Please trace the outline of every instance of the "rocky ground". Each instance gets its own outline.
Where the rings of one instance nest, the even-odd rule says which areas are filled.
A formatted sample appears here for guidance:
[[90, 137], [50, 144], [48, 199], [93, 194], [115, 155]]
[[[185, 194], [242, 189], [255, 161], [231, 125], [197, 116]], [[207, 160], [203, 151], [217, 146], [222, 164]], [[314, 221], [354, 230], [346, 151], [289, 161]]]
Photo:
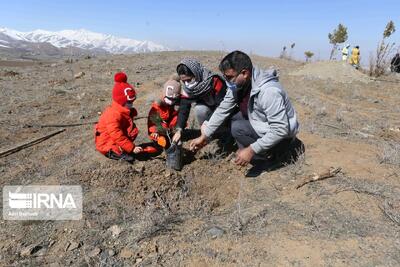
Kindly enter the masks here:
[[[296, 163], [254, 178], [244, 178], [245, 169], [238, 168], [226, 157], [204, 153], [196, 156], [186, 151], [184, 169], [179, 172], [166, 170], [164, 155], [145, 161], [137, 161], [133, 165], [109, 160], [96, 152], [94, 146], [93, 125], [66, 127], [66, 131], [41, 143], [0, 159], [0, 185], [57, 184], [83, 186], [83, 219], [79, 221], [0, 221], [0, 266], [7, 266], [213, 266], [400, 266], [400, 97], [399, 76], [388, 76], [372, 81], [362, 73], [345, 71], [346, 77], [340, 69], [349, 67], [336, 62], [303, 64], [297, 62], [252, 56], [254, 63], [264, 68], [274, 67], [279, 69], [281, 79], [298, 113], [301, 125], [300, 139], [305, 143], [306, 153]], [[2, 97], [0, 109], [0, 146], [3, 150], [58, 129], [43, 125], [92, 122], [109, 102], [114, 72], [125, 71], [137, 89], [138, 97], [136, 104], [140, 116], [146, 116], [151, 102], [159, 93], [163, 83], [174, 71], [176, 65], [183, 57], [193, 56], [214, 70], [224, 54], [216, 52], [164, 52], [158, 53], [92, 58], [54, 62], [0, 62], [0, 92]], [[310, 183], [296, 189], [296, 185], [309, 176], [325, 172], [331, 167], [341, 167], [341, 172], [334, 177]], [[148, 142], [144, 119], [138, 119], [137, 124], [141, 130], [138, 143]]]

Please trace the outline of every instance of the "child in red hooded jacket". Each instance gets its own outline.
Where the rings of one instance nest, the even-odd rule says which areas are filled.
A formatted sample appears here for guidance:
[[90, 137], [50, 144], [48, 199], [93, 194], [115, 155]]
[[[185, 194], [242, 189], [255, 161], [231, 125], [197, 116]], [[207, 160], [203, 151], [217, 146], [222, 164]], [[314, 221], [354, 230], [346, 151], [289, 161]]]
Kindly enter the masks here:
[[110, 159], [123, 160], [130, 162], [134, 160], [133, 154], [138, 154], [143, 150], [140, 146], [135, 146], [134, 142], [139, 132], [134, 122], [134, 117], [137, 116], [137, 110], [132, 106], [136, 98], [136, 93], [133, 86], [127, 83], [127, 75], [121, 72], [114, 75], [115, 84], [112, 93], [112, 104], [106, 108], [100, 117], [99, 121], [95, 126], [95, 137], [96, 149], [101, 153]]
[[178, 111], [181, 92], [181, 85], [179, 77], [180, 76], [174, 75], [164, 84], [161, 96], [161, 98], [153, 103], [149, 112], [148, 119], [148, 133], [151, 140], [156, 143], [157, 149], [166, 148], [170, 147], [170, 138], [172, 137], [174, 129], [176, 125], [178, 116]]

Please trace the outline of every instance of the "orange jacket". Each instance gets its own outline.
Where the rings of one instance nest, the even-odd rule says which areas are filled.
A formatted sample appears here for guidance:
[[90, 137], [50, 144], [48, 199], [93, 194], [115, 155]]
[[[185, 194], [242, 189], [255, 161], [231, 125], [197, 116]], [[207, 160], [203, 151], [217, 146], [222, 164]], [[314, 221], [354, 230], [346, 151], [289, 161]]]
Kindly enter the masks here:
[[99, 121], [95, 126], [95, 137], [96, 149], [103, 154], [106, 154], [110, 149], [119, 155], [122, 152], [131, 153], [135, 147], [134, 141], [139, 133], [138, 129], [133, 121], [133, 117], [137, 116], [137, 112], [135, 109], [131, 111], [127, 108], [122, 106], [114, 101], [113, 101], [111, 105], [106, 108], [100, 117]]
[[156, 102], [154, 102], [149, 112], [148, 119], [148, 131], [149, 135], [152, 133], [158, 133], [162, 135], [156, 125], [157, 121], [154, 121], [154, 117], [158, 116], [161, 120], [160, 121], [161, 126], [165, 129], [172, 129], [176, 126], [178, 114], [178, 110], [175, 110], [174, 106], [163, 105]]

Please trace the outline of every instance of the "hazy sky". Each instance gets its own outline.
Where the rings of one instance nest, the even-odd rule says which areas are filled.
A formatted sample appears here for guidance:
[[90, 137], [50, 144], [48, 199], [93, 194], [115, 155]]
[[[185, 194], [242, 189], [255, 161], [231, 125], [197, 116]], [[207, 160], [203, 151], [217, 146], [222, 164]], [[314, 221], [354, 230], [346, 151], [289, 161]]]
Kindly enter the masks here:
[[71, 0], [67, 1], [27, 0], [2, 1], [0, 7], [0, 27], [7, 27], [22, 31], [41, 29], [49, 30], [76, 29], [84, 28], [88, 30], [141, 40], [149, 40], [166, 45], [174, 49], [189, 49], [232, 50], [237, 49], [269, 56], [278, 56], [283, 46], [295, 43], [294, 55], [302, 60], [304, 51], [309, 50], [313, 51], [316, 57], [323, 59], [329, 56], [330, 45], [327, 36], [340, 22], [348, 27], [349, 38], [348, 42], [353, 45], [359, 45], [364, 59], [375, 49], [387, 22], [393, 19], [398, 30], [391, 39], [398, 44], [400, 40], [400, 0], [360, 1], [319, 1], [315, 0], [303, 1], [212, 1], [208, 0], [198, 1], [189, 0], [183, 1], [100, 1]]

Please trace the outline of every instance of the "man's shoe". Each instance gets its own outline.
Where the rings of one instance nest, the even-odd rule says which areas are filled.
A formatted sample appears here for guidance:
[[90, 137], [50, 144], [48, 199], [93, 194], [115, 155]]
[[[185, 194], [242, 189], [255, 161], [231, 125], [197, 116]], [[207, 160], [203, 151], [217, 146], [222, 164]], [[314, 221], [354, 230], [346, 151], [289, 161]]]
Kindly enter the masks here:
[[264, 159], [262, 160], [254, 160], [252, 164], [254, 165], [247, 171], [245, 177], [257, 177], [263, 173], [275, 170], [283, 166], [284, 165], [280, 162], [275, 160]]

